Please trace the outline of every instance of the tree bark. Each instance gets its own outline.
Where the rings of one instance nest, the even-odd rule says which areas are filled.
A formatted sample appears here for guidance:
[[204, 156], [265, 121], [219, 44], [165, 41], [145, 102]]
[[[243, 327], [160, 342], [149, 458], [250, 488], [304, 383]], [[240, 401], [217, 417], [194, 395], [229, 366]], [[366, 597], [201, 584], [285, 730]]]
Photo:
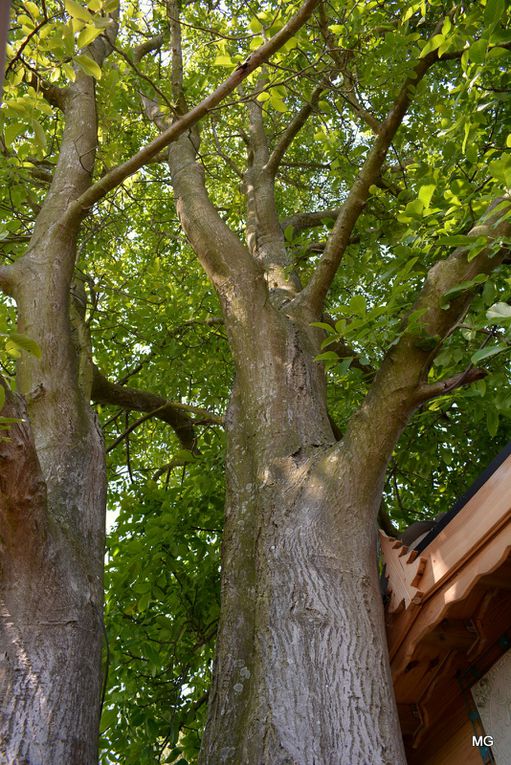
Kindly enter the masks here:
[[[2, 449], [2, 565], [0, 579], [1, 596], [0, 647], [0, 681], [2, 702], [0, 712], [0, 762], [10, 765], [40, 765], [69, 762], [89, 764], [97, 763], [97, 737], [101, 683], [101, 663], [102, 547], [94, 550], [92, 537], [85, 546], [75, 528], [58, 523], [58, 516], [48, 499], [47, 484], [42, 473], [29, 426], [26, 420], [11, 427], [10, 440]], [[98, 522], [103, 497], [102, 464], [101, 453], [96, 450], [83, 465], [87, 484], [79, 507], [73, 511], [85, 515], [90, 508], [95, 509]], [[27, 417], [20, 396], [17, 415]], [[101, 542], [96, 533], [94, 543]]]
[[223, 549], [222, 615], [218, 638], [214, 685], [200, 762], [205, 764], [270, 765], [397, 765], [405, 762], [391, 684], [376, 563], [375, 521], [380, 501], [383, 473], [368, 487], [347, 447], [339, 449], [327, 420], [322, 369], [314, 360], [318, 340], [308, 326], [266, 305], [251, 319], [257, 329], [245, 354], [237, 354], [237, 380], [226, 424], [229, 438], [227, 466], [228, 491]]
[[[42, 358], [23, 353], [18, 363], [17, 388], [23, 397], [8, 394], [5, 415], [13, 409], [22, 420], [14, 424], [4, 445], [0, 515], [2, 526], [0, 584], [1, 621], [0, 630], [0, 761], [8, 765], [64, 763], [96, 764], [98, 756], [98, 731], [100, 714], [105, 503], [105, 464], [103, 440], [90, 404], [92, 377], [89, 338], [70, 298], [79, 223], [61, 224], [69, 205], [90, 185], [97, 140], [94, 81], [79, 72], [64, 102], [65, 125], [57, 167], [26, 254], [12, 265], [4, 285], [17, 301], [19, 330], [38, 343]], [[100, 62], [107, 51], [102, 39], [92, 51]]]

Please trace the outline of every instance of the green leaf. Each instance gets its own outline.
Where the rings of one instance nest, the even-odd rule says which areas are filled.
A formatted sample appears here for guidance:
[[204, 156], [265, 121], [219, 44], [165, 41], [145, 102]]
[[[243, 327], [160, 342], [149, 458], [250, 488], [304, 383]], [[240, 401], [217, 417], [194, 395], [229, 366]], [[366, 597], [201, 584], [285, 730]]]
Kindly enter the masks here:
[[77, 40], [77, 44], [79, 48], [85, 48], [89, 45], [101, 34], [103, 30], [94, 25], [88, 25], [82, 30], [78, 36]]
[[418, 198], [422, 203], [425, 209], [429, 208], [433, 194], [435, 190], [436, 186], [435, 184], [425, 184], [420, 187], [418, 195]]
[[338, 371], [340, 376], [342, 376], [346, 375], [349, 370], [349, 369], [354, 358], [353, 356], [349, 356], [342, 359], [339, 365]]
[[486, 26], [496, 25], [500, 19], [504, 11], [505, 7], [505, 0], [487, 0], [483, 18]]
[[249, 27], [252, 32], [256, 34], [260, 33], [263, 29], [263, 26], [261, 22], [255, 17], [253, 17], [249, 23]]
[[445, 39], [443, 34], [437, 34], [432, 37], [426, 44], [421, 51], [419, 57], [422, 58], [433, 51], [438, 49]]
[[41, 149], [45, 150], [47, 146], [46, 134], [41, 124], [38, 120], [32, 120], [31, 125], [34, 132], [34, 138], [36, 143]]
[[360, 316], [362, 316], [366, 313], [366, 300], [363, 295], [357, 294], [350, 299], [349, 306], [350, 312]]
[[214, 65], [219, 66], [233, 68], [234, 66], [234, 62], [229, 55], [223, 54], [216, 57], [214, 61]]
[[73, 18], [81, 20], [86, 22], [93, 23], [93, 18], [90, 12], [84, 7], [78, 3], [73, 0], [64, 0], [64, 4], [66, 12]]
[[488, 275], [484, 274], [479, 274], [474, 279], [465, 281], [446, 291], [443, 295], [442, 302], [443, 307], [447, 301], [448, 304], [450, 300], [473, 288], [478, 285], [484, 283], [488, 279]]
[[41, 357], [41, 349], [37, 342], [31, 338], [23, 334], [15, 332], [10, 333], [0, 333], [0, 335], [6, 337], [6, 348], [10, 354], [16, 357], [20, 357], [19, 350], [24, 350], [30, 353], [40, 359]]
[[511, 188], [511, 157], [508, 153], [496, 160], [489, 163], [489, 171], [493, 178], [503, 183], [506, 188]]
[[176, 452], [173, 459], [183, 462], [188, 463], [195, 462], [196, 458], [194, 454], [190, 451], [185, 449], [181, 449]]
[[16, 343], [14, 343], [10, 338], [5, 341], [5, 349], [8, 355], [13, 358], [17, 359], [21, 358], [21, 353]]
[[478, 40], [471, 45], [468, 50], [469, 59], [474, 63], [479, 64], [483, 64], [485, 60], [488, 46], [488, 41], [483, 38]]
[[19, 122], [9, 124], [5, 127], [4, 134], [5, 142], [10, 149], [16, 139], [21, 135], [26, 132], [27, 128], [26, 124]]
[[292, 242], [293, 238], [294, 228], [292, 225], [288, 225], [284, 230], [284, 237], [287, 242]]
[[140, 597], [137, 602], [137, 610], [142, 613], [142, 612], [146, 611], [151, 601], [151, 592], [147, 592]]
[[106, 730], [109, 727], [113, 725], [117, 722], [117, 711], [114, 707], [109, 709], [104, 709], [104, 710], [101, 716], [101, 726], [102, 730]]
[[499, 423], [499, 413], [493, 408], [488, 408], [486, 414], [486, 420], [488, 432], [491, 437], [495, 437], [498, 431]]
[[491, 60], [505, 56], [510, 56], [510, 51], [506, 48], [499, 46], [495, 46], [490, 48], [487, 54], [487, 60]]
[[488, 236], [479, 236], [472, 240], [472, 243], [468, 247], [467, 259], [469, 263], [476, 258], [480, 253], [488, 247]]
[[508, 346], [503, 344], [497, 344], [497, 345], [489, 347], [482, 348], [477, 351], [471, 356], [471, 360], [472, 364], [477, 364], [483, 360], [495, 356], [503, 351], [508, 350]]
[[275, 110], [283, 113], [287, 111], [287, 107], [282, 98], [276, 91], [272, 91], [269, 102]]
[[437, 239], [437, 243], [440, 245], [446, 245], [450, 247], [456, 247], [469, 245], [473, 243], [473, 237], [459, 234], [457, 235], [442, 236]]
[[466, 147], [465, 154], [466, 157], [469, 162], [474, 165], [477, 163], [479, 155], [479, 149], [477, 143], [474, 141], [470, 141]]
[[326, 331], [327, 333], [331, 334], [335, 334], [335, 328], [330, 325], [324, 322], [311, 322], [311, 326], [317, 327], [322, 329]]
[[507, 322], [511, 320], [511, 305], [504, 302], [497, 302], [488, 309], [486, 313], [486, 317], [493, 323], [503, 323]]
[[74, 61], [77, 63], [84, 73], [95, 78], [97, 80], [101, 79], [102, 71], [98, 64], [89, 56], [85, 54], [81, 54], [74, 56]]
[[0, 412], [3, 408], [5, 403], [6, 396], [6, 393], [4, 385], [0, 383]]
[[424, 209], [424, 202], [420, 199], [415, 199], [407, 204], [405, 208], [405, 214], [414, 217], [421, 217], [423, 213]]
[[25, 0], [24, 4], [27, 11], [35, 18], [39, 18], [40, 14], [39, 8], [38, 7], [35, 2], [33, 2], [30, 0]]

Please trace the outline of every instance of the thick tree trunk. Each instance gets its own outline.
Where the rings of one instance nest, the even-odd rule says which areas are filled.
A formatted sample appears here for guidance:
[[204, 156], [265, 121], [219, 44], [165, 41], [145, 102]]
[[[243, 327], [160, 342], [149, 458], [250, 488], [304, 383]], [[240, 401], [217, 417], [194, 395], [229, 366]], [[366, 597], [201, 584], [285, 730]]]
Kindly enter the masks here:
[[[48, 492], [49, 477], [40, 466], [32, 433], [26, 420], [12, 426], [1, 453], [1, 511], [2, 521], [0, 587], [0, 762], [4, 765], [48, 765], [55, 763], [96, 764], [97, 759], [99, 705], [101, 690], [102, 608], [102, 576], [104, 540], [104, 460], [99, 433], [83, 442], [80, 456], [75, 452], [60, 469], [61, 492]], [[17, 410], [7, 406], [3, 414], [26, 416], [22, 397], [17, 397]]]
[[389, 670], [381, 600], [377, 581], [375, 523], [384, 472], [380, 470], [372, 486], [366, 485], [347, 448], [335, 443], [327, 419], [321, 369], [313, 360], [314, 339], [306, 326], [299, 327], [281, 313], [265, 307], [253, 323], [259, 330], [243, 353], [234, 336], [238, 373], [229, 415], [228, 493], [223, 554], [223, 602], [209, 720], [200, 757], [203, 765], [399, 765], [404, 759]]
[[[101, 673], [105, 499], [105, 463], [103, 442], [90, 402], [92, 371], [90, 346], [82, 317], [71, 298], [79, 220], [63, 223], [69, 205], [90, 185], [97, 139], [94, 82], [80, 72], [64, 97], [65, 123], [58, 162], [48, 194], [41, 208], [27, 253], [10, 267], [8, 287], [18, 306], [18, 330], [39, 343], [41, 358], [23, 352], [18, 364], [17, 389], [23, 398], [8, 393], [5, 414], [23, 411], [23, 420], [13, 426], [3, 447], [0, 481], [1, 566], [0, 571], [0, 764], [5, 765], [96, 765], [98, 756], [98, 731], [102, 678]], [[94, 52], [100, 62], [107, 45], [100, 41]]]

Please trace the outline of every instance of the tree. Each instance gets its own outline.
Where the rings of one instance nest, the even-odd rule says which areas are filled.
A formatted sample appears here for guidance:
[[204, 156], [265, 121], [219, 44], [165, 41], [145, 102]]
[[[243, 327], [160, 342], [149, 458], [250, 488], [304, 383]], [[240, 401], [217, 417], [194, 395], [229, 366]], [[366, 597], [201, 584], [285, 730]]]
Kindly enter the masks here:
[[[187, 363], [200, 364], [182, 339], [186, 326], [219, 329], [227, 340], [234, 378], [225, 423], [227, 438], [221, 598], [214, 677], [200, 761], [206, 763], [401, 763], [404, 757], [392, 695], [376, 562], [376, 518], [389, 525], [381, 505], [389, 463], [397, 521], [407, 520], [403, 506], [415, 457], [396, 445], [403, 431], [426, 434], [427, 447], [453, 459], [453, 437], [460, 439], [475, 400], [484, 399], [490, 437], [510, 408], [505, 391], [510, 308], [503, 299], [510, 228], [508, 106], [509, 11], [501, 0], [455, 7], [451, 2], [321, 3], [208, 6], [167, 1], [146, 6], [100, 1], [37, 4], [17, 2], [7, 71], [3, 155], [6, 266], [0, 272], [5, 298], [6, 352], [17, 356], [16, 392], [4, 384], [7, 439], [2, 444], [2, 631], [3, 681], [2, 738], [8, 762], [95, 762], [101, 690], [102, 596], [105, 497], [104, 446], [90, 401], [117, 408], [108, 426], [118, 427], [120, 410], [144, 412], [122, 426], [108, 449], [125, 446], [127, 460], [117, 479], [134, 478], [131, 432], [158, 419], [172, 427], [178, 445], [170, 462], [154, 470], [144, 501], [153, 512], [152, 537], [170, 532], [156, 483], [166, 476], [168, 497], [182, 497], [171, 471], [183, 466], [195, 480], [216, 451], [218, 436], [206, 436], [223, 421], [219, 405], [229, 380], [222, 362], [220, 390], [208, 396], [196, 383], [219, 364], [210, 357], [187, 388], [174, 374], [188, 365], [175, 362], [165, 389], [156, 392], [146, 362], [184, 348]], [[172, 571], [186, 597], [200, 554], [218, 531], [199, 520], [201, 542], [192, 554], [176, 549]], [[186, 506], [195, 514], [202, 495], [205, 520], [216, 524], [219, 488], [196, 483]], [[211, 643], [216, 618], [214, 598], [209, 612], [203, 602], [193, 650]], [[137, 603], [127, 618], [146, 612], [154, 584], [135, 567]], [[150, 390], [125, 384], [140, 372]], [[161, 442], [147, 444], [149, 459], [161, 454]], [[141, 293], [147, 298], [149, 313], [135, 304]], [[194, 267], [197, 260], [208, 277], [209, 288]], [[12, 331], [12, 298], [16, 305], [17, 329]], [[164, 332], [169, 320], [180, 331]], [[214, 557], [207, 576], [215, 580]], [[170, 745], [183, 740], [169, 732]], [[152, 336], [161, 321], [161, 340]]]

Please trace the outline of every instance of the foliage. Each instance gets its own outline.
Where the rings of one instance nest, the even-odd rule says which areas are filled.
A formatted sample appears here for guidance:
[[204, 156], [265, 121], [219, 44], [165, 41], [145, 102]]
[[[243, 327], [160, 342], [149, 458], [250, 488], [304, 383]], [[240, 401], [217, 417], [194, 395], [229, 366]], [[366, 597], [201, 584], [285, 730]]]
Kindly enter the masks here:
[[223, 494], [217, 444], [214, 449], [200, 457], [187, 470], [181, 469], [181, 482], [161, 487], [150, 481], [140, 488], [124, 491], [118, 499], [119, 514], [116, 526], [110, 535], [108, 552], [106, 620], [109, 644], [108, 672], [110, 684], [102, 719], [104, 762], [174, 762], [179, 754], [184, 761], [195, 762], [204, 717], [212, 658], [212, 639], [216, 630], [219, 608], [219, 555], [218, 542], [221, 532]]
[[[435, 51], [442, 59], [417, 86], [412, 104], [371, 193], [329, 296], [327, 313], [320, 323], [331, 413], [341, 429], [360, 403], [386, 350], [406, 331], [417, 334], [417, 342], [437, 352], [429, 383], [481, 366], [488, 372], [486, 378], [421, 405], [394, 452], [385, 491], [386, 509], [398, 527], [448, 508], [511, 435], [509, 274], [505, 263], [488, 276], [463, 283], [444, 295], [445, 308], [462, 293], [475, 294], [468, 315], [443, 344], [421, 333], [420, 317], [411, 310], [419, 286], [433, 264], [467, 241], [467, 233], [493, 198], [511, 187], [510, 10], [504, 0], [455, 4], [445, 0], [392, 0], [386, 3], [334, 0], [274, 56], [262, 75], [252, 74], [241, 93], [213, 111], [202, 125], [200, 156], [212, 200], [230, 226], [243, 237], [245, 204], [240, 176], [246, 168], [246, 99], [254, 92], [262, 108], [267, 134], [274, 143], [320, 83], [324, 87], [298, 137], [289, 148], [276, 181], [276, 196], [286, 241], [297, 275], [306, 282], [321, 252], [337, 208], [345, 200], [374, 141], [374, 131], [364, 114], [381, 123], [413, 64]], [[218, 427], [198, 420], [196, 455], [185, 454], [169, 427], [149, 418], [109, 452], [111, 531], [108, 546], [106, 630], [109, 644], [108, 683], [102, 722], [104, 763], [195, 762], [205, 708], [218, 606], [219, 541], [221, 528], [223, 437]], [[96, 207], [82, 228], [77, 276], [87, 291], [87, 318], [96, 363], [109, 377], [221, 415], [226, 410], [233, 369], [215, 295], [181, 232], [165, 162], [153, 162]], [[7, 263], [23, 254], [58, 156], [64, 120], [52, 100], [52, 89], [63, 87], [81, 70], [95, 79], [98, 95], [99, 145], [96, 178], [130, 155], [157, 133], [140, 100], [155, 99], [166, 118], [175, 106], [169, 75], [168, 17], [165, 2], [123, 0], [116, 49], [101, 69], [89, 54], [87, 46], [109, 26], [114, 0], [19, 2], [15, 3], [1, 128], [0, 195], [0, 248]], [[266, 0], [256, 6], [231, 0], [225, 3], [182, 3], [185, 94], [189, 104], [196, 104], [265, 39], [279, 30], [297, 4]], [[119, 408], [98, 407], [108, 448], [138, 417]], [[13, 334], [13, 307], [5, 298], [2, 310], [11, 353], [36, 350], [27, 338]], [[164, 44], [138, 61], [135, 48], [160, 33]], [[315, 225], [302, 225], [293, 215], [324, 209]], [[473, 257], [487, 243], [470, 240]], [[11, 359], [2, 359], [8, 375], [14, 374]]]

